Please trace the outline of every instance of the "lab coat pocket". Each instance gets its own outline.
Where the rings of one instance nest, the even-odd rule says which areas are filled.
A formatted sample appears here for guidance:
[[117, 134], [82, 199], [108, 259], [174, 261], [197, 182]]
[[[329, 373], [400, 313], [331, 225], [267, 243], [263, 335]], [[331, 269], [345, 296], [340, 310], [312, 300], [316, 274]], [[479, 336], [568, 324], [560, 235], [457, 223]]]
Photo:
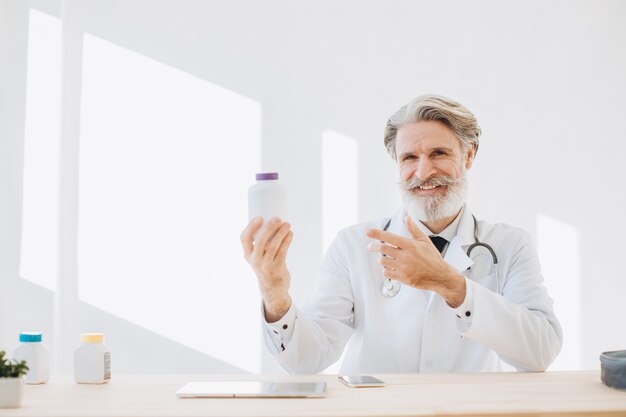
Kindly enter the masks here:
[[494, 268], [493, 259], [490, 253], [483, 247], [475, 247], [471, 253], [471, 257], [473, 264], [470, 268], [471, 273], [468, 276], [475, 281], [485, 277], [495, 272]]
[[491, 254], [484, 247], [476, 247], [472, 252], [472, 259], [474, 263], [466, 275], [467, 276], [474, 281], [496, 292], [496, 271]]
[[474, 277], [473, 280], [478, 284], [494, 292], [497, 292], [498, 285], [497, 284], [497, 277], [494, 269], [492, 267], [492, 273], [488, 275], [480, 277]]

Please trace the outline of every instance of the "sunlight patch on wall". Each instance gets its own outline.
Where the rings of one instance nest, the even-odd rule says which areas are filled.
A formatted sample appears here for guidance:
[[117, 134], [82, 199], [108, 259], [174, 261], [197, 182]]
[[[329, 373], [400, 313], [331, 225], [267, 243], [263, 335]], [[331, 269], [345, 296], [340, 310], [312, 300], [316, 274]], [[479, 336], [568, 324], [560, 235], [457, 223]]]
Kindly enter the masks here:
[[[358, 223], [358, 143], [352, 138], [331, 130], [327, 130], [322, 133], [322, 228], [322, 253], [325, 253], [340, 230]], [[343, 354], [340, 359], [323, 372], [327, 374], [334, 374], [338, 372], [343, 359]]]
[[337, 232], [344, 228], [355, 224], [358, 220], [358, 143], [352, 138], [331, 130], [327, 130], [322, 133], [322, 221], [323, 227], [322, 248], [324, 254], [336, 236]]
[[57, 18], [38, 11], [31, 9], [29, 15], [24, 148], [22, 226], [22, 233], [20, 267], [20, 276], [47, 289], [54, 291], [56, 287], [58, 234], [58, 211], [61, 88], [61, 21]]
[[79, 298], [86, 302], [185, 345], [251, 372], [260, 370], [259, 299], [256, 281], [242, 257], [238, 236], [247, 222], [247, 189], [260, 165], [261, 105], [253, 100], [87, 33], [84, 40], [81, 116], [79, 208]]
[[581, 283], [580, 278], [580, 232], [572, 226], [546, 215], [540, 214], [537, 218], [537, 247], [543, 274], [550, 295], [554, 300], [554, 309], [563, 329], [564, 340], [561, 352], [549, 370], [579, 370], [582, 366], [580, 309], [581, 311], [580, 294]]

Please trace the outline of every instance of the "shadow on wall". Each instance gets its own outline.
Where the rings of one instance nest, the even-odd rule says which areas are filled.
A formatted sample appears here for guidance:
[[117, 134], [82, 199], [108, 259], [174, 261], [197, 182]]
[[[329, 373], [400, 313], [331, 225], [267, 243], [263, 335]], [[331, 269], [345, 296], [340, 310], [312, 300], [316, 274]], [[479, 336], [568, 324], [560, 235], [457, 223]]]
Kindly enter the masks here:
[[[250, 373], [248, 372], [157, 334], [118, 317], [84, 303], [80, 303], [79, 309], [85, 320], [93, 331], [106, 333], [107, 344], [112, 351], [112, 371], [115, 372], [115, 368], [122, 369], [125, 374], [245, 374]], [[212, 330], [199, 328], [198, 332], [205, 332], [210, 335]]]
[[[78, 306], [82, 332], [105, 332], [105, 344], [112, 350], [112, 372], [122, 368], [124, 374], [247, 374], [248, 372], [171, 340], [97, 308], [81, 302]], [[16, 303], [16, 308], [13, 313], [14, 317], [19, 317], [19, 323], [9, 323], [15, 337], [4, 349], [12, 350], [18, 343], [18, 335], [20, 331], [40, 331], [44, 333], [44, 343], [52, 353], [54, 342], [53, 324], [54, 292], [23, 279], [18, 279], [14, 290], [15, 300], [28, 300], [28, 303]], [[59, 369], [56, 374], [70, 374], [73, 369]], [[79, 347], [79, 337], [77, 333], [75, 344]], [[210, 329], [199, 329], [199, 331], [210, 333]], [[16, 328], [19, 324], [24, 328]]]

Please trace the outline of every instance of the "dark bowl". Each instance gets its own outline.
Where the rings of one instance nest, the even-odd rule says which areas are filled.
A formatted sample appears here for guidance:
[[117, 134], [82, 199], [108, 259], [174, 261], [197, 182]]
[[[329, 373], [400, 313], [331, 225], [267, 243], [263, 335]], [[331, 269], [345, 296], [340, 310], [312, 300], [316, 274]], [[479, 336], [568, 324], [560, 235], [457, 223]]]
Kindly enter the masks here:
[[626, 350], [621, 350], [619, 351], [615, 351], [605, 352], [600, 355], [601, 367], [601, 378], [603, 383], [610, 387], [621, 389], [626, 389]]

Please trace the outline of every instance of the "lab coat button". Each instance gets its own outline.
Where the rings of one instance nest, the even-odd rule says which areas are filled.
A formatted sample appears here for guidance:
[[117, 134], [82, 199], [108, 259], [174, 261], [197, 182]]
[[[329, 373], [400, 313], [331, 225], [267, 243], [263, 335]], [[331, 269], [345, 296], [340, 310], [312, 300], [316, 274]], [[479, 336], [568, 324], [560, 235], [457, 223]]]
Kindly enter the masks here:
[[471, 316], [471, 312], [470, 311], [466, 311], [465, 314], [466, 317], [470, 317]]

